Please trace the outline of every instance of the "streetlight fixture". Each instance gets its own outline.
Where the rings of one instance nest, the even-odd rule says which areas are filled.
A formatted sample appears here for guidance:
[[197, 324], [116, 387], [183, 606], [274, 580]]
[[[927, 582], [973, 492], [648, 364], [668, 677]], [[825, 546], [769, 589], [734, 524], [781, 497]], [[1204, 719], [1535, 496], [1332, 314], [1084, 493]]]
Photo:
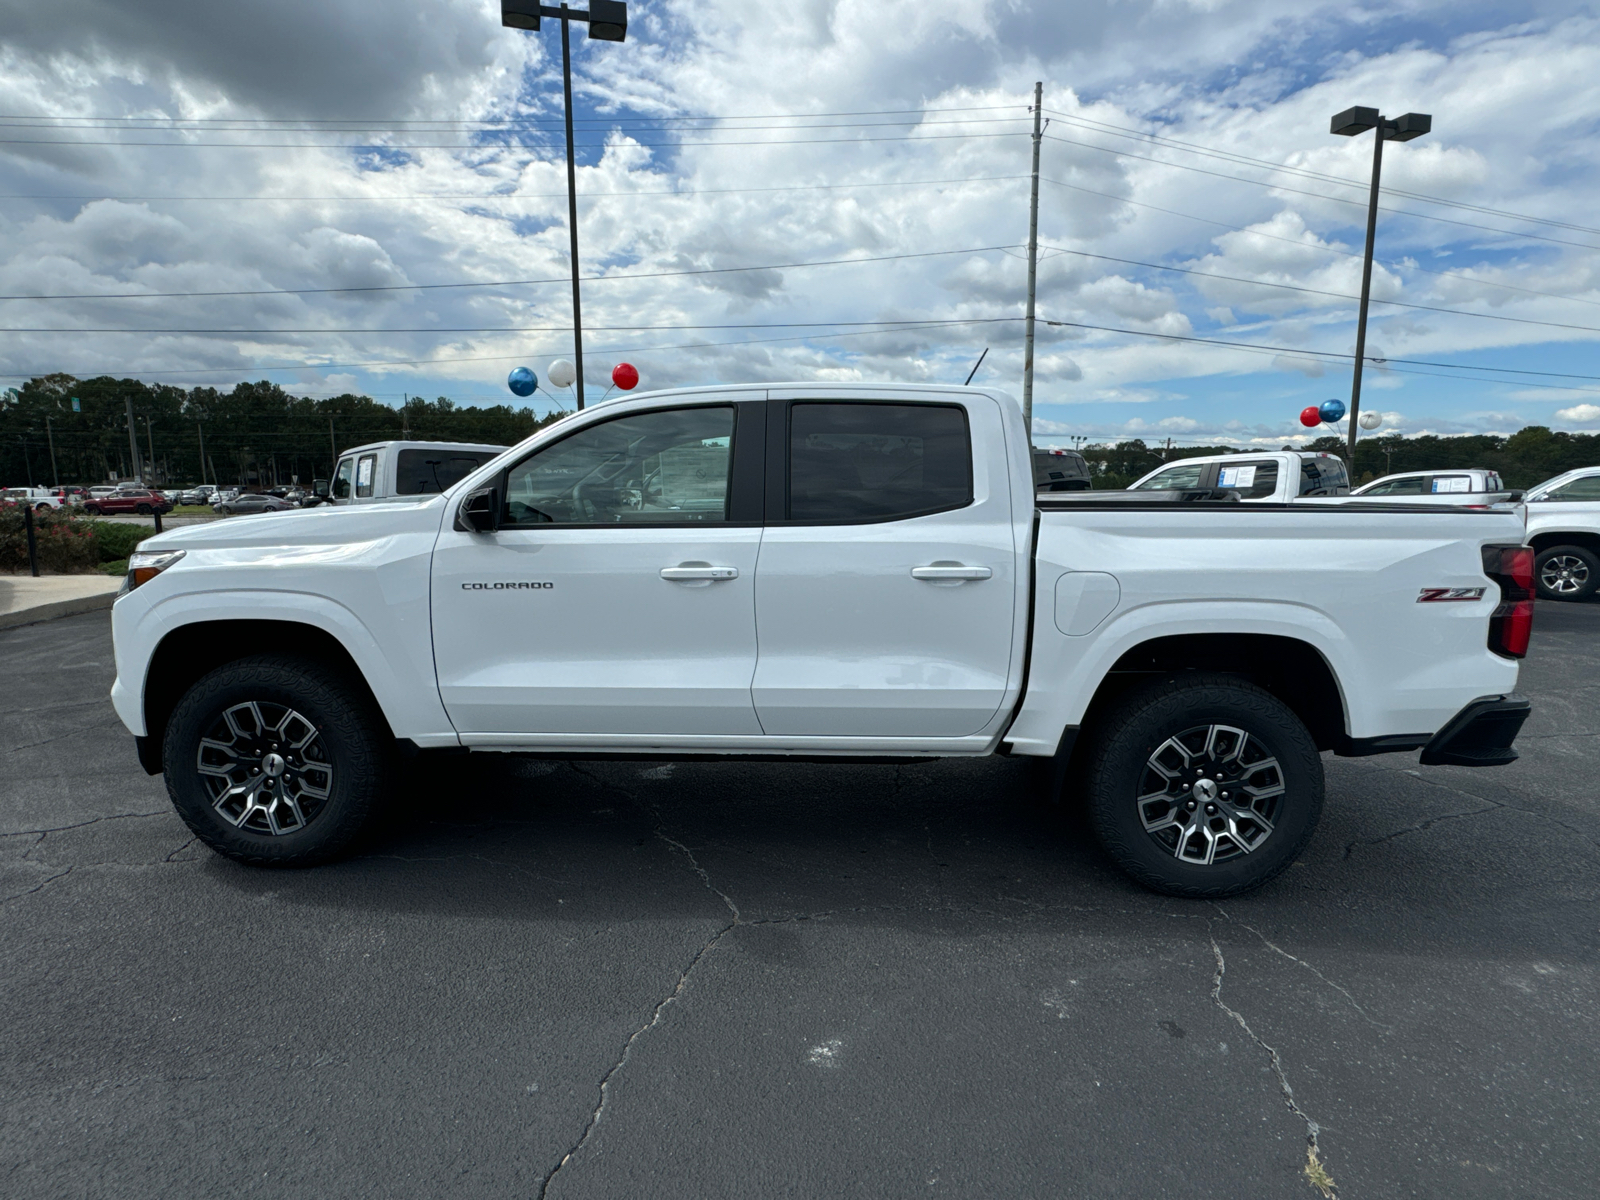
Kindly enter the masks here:
[[1351, 399], [1349, 409], [1350, 422], [1348, 440], [1349, 461], [1353, 471], [1360, 410], [1360, 395], [1362, 379], [1382, 161], [1382, 148], [1386, 139], [1405, 143], [1431, 131], [1431, 114], [1407, 113], [1397, 118], [1384, 118], [1376, 108], [1353, 107], [1333, 116], [1330, 128], [1331, 134], [1353, 137], [1369, 129], [1375, 130], [1374, 150], [1361, 291]]
[[533, 0], [501, 0], [502, 23], [504, 27], [539, 32], [544, 16], [561, 22], [566, 145], [574, 323], [577, 409], [584, 408], [584, 390], [578, 243], [572, 113], [572, 93], [569, 26], [572, 20], [587, 22], [589, 39], [616, 42], [625, 41], [627, 26], [627, 4], [618, 0], [589, 0], [588, 10], [541, 4]]

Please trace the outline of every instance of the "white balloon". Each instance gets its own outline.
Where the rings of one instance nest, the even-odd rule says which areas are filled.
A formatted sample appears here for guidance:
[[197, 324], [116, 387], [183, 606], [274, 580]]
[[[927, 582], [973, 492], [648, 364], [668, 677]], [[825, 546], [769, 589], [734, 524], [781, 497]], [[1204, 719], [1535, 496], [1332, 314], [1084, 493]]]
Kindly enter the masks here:
[[1362, 428], [1369, 430], [1378, 428], [1382, 424], [1383, 417], [1381, 412], [1374, 410], [1369, 410], [1362, 413], [1359, 418], [1359, 423]]
[[576, 377], [576, 370], [572, 361], [564, 359], [558, 359], [551, 362], [547, 372], [548, 381], [555, 387], [567, 387], [572, 385]]

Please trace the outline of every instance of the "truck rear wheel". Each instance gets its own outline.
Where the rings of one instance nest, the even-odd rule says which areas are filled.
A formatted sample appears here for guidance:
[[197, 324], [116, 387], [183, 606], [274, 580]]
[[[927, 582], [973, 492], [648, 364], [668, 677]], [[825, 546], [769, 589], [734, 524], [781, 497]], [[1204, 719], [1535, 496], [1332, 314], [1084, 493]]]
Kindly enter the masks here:
[[1172, 896], [1221, 899], [1260, 887], [1289, 866], [1308, 844], [1320, 817], [1324, 791], [1322, 764], [1313, 739], [1297, 716], [1267, 691], [1232, 676], [1194, 672], [1148, 684], [1121, 700], [1098, 727], [1086, 776], [1090, 820], [1106, 852], [1125, 871], [1144, 886]]
[[1574, 601], [1583, 600], [1593, 596], [1600, 585], [1600, 557], [1585, 547], [1573, 545], [1561, 545], [1546, 548], [1538, 554], [1535, 566], [1535, 576], [1538, 595], [1543, 599]]
[[308, 659], [271, 655], [241, 659], [210, 672], [187, 692], [170, 716], [163, 743], [164, 775], [175, 808], [194, 834], [219, 854], [257, 866], [307, 866], [333, 859], [349, 847], [368, 822], [388, 789], [392, 743], [380, 712], [356, 686]]

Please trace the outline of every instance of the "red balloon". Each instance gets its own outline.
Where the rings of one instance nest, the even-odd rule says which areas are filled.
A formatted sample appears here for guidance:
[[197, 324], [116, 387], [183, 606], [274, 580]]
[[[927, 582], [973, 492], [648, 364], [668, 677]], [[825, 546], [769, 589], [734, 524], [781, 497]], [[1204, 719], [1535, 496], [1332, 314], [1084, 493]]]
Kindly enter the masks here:
[[1322, 417], [1318, 406], [1313, 405], [1303, 409], [1299, 415], [1299, 420], [1303, 426], [1314, 428], [1322, 423]]
[[624, 391], [630, 390], [638, 385], [640, 378], [638, 370], [631, 364], [625, 362], [615, 365], [612, 374], [612, 379], [615, 386]]

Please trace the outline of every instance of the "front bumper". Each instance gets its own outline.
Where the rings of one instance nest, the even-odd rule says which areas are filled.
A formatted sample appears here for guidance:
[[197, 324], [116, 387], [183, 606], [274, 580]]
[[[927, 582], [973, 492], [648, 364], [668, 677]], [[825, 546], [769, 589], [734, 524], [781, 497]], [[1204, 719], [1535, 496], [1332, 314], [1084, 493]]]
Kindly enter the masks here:
[[1531, 711], [1530, 702], [1524, 697], [1513, 694], [1479, 698], [1468, 705], [1433, 736], [1422, 752], [1420, 762], [1425, 765], [1497, 766], [1509, 764], [1519, 757], [1512, 744]]

